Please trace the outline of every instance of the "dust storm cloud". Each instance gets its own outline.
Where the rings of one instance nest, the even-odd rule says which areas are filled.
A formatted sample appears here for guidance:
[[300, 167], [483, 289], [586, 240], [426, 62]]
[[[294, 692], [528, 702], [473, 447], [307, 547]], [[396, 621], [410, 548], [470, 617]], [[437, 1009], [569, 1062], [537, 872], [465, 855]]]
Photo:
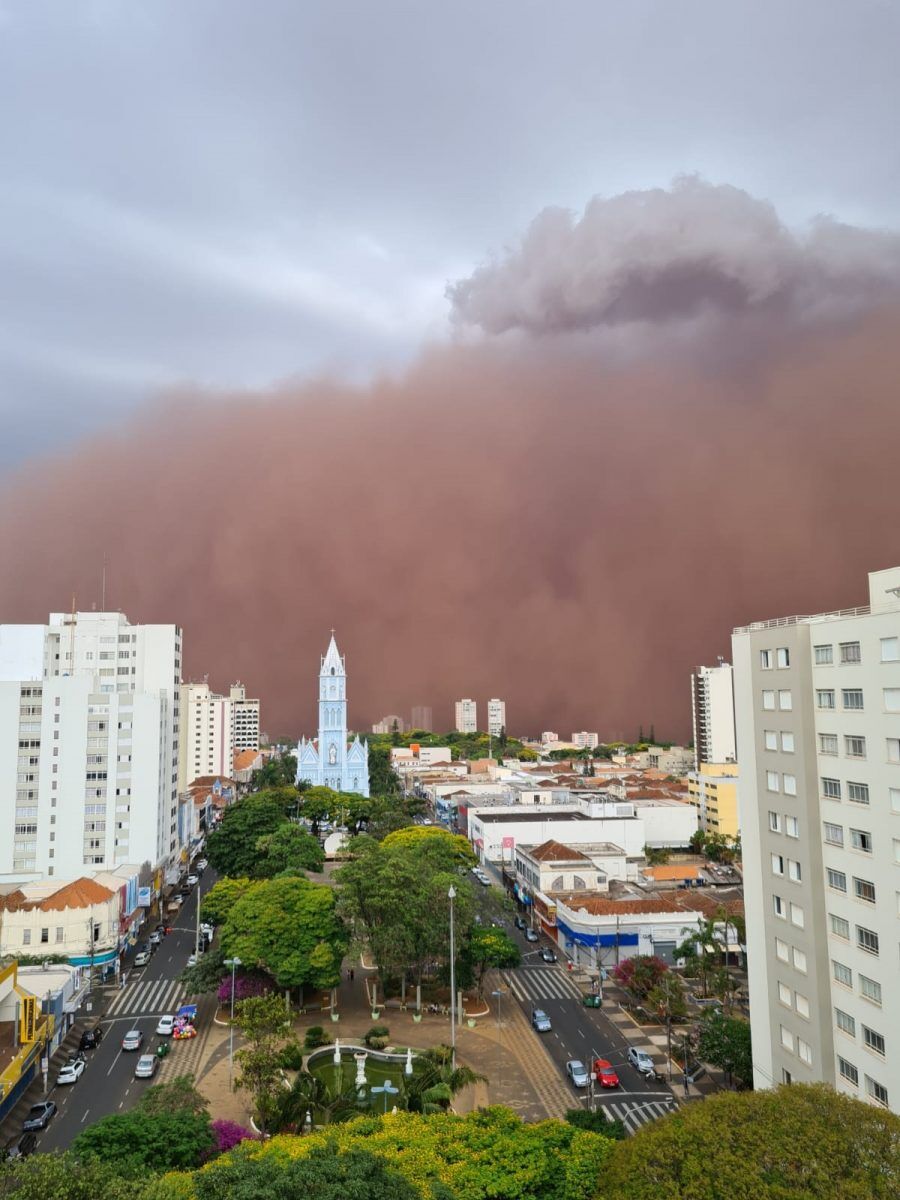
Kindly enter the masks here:
[[454, 696], [504, 696], [512, 731], [589, 728], [627, 736], [654, 721], [657, 733], [686, 737], [689, 727], [688, 675], [692, 664], [728, 652], [730, 627], [751, 619], [862, 601], [865, 572], [900, 560], [900, 539], [889, 516], [899, 431], [900, 313], [886, 309], [842, 330], [808, 334], [747, 368], [704, 370], [677, 358], [611, 369], [586, 344], [457, 346], [427, 351], [408, 374], [360, 390], [324, 383], [241, 397], [172, 396], [125, 429], [61, 457], [30, 465], [0, 488], [0, 612], [4, 621], [42, 621], [50, 609], [99, 606], [102, 559], [108, 560], [107, 603], [138, 621], [175, 621], [185, 628], [185, 678], [211, 672], [214, 685], [239, 676], [264, 700], [264, 726], [275, 735], [313, 728], [317, 661], [333, 625], [349, 658], [351, 717], [358, 727], [416, 703], [433, 703], [438, 726], [446, 725]]

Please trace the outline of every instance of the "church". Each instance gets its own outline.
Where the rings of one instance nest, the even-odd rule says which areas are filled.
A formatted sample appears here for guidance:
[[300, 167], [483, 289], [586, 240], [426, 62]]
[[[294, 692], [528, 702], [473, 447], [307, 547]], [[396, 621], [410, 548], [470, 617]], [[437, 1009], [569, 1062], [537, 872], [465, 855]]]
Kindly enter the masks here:
[[305, 782], [314, 786], [326, 786], [336, 790], [369, 796], [368, 745], [356, 736], [348, 747], [346, 678], [345, 659], [340, 655], [333, 633], [326, 655], [322, 658], [319, 680], [319, 732], [317, 741], [302, 739], [297, 749], [297, 783]]

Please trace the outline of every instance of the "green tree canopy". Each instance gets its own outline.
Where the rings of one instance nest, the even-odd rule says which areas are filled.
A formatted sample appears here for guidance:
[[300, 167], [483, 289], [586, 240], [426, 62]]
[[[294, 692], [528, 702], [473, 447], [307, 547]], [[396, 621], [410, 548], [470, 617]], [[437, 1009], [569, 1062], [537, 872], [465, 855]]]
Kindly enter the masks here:
[[274, 755], [266, 761], [262, 767], [252, 773], [252, 786], [258, 790], [277, 787], [293, 786], [295, 782], [297, 769], [297, 757], [292, 754]]
[[473, 924], [462, 953], [463, 962], [470, 968], [480, 997], [483, 993], [484, 978], [488, 970], [494, 968], [506, 969], [518, 967], [521, 962], [521, 954], [517, 944], [503, 928]]
[[234, 878], [253, 877], [258, 857], [256, 845], [259, 838], [272, 833], [287, 821], [287, 812], [297, 805], [298, 793], [293, 789], [282, 788], [252, 793], [225, 809], [220, 825], [207, 839], [207, 857], [212, 866], [222, 874]]
[[420, 1192], [403, 1176], [388, 1167], [385, 1161], [359, 1146], [340, 1152], [332, 1145], [317, 1145], [303, 1158], [286, 1158], [274, 1161], [235, 1152], [225, 1161], [216, 1162], [195, 1177], [195, 1200], [259, 1200], [270, 1197], [288, 1200], [394, 1200], [421, 1200]]
[[637, 1134], [618, 1145], [600, 1180], [600, 1196], [618, 1200], [658, 1200], [662, 1197], [688, 1197], [692, 1200], [891, 1200], [900, 1194], [900, 1117], [830, 1090], [826, 1085], [795, 1085], [754, 1093], [723, 1093], [684, 1108], [673, 1116], [642, 1127]]
[[263, 970], [281, 987], [311, 986], [317, 988], [331, 988], [340, 981], [340, 965], [348, 943], [347, 933], [336, 912], [334, 889], [296, 876], [283, 876], [258, 883], [233, 905], [221, 933], [221, 946], [226, 957], [239, 957], [246, 967]]
[[219, 926], [226, 920], [235, 902], [254, 886], [255, 882], [247, 877], [231, 878], [226, 876], [219, 879], [201, 899], [200, 912], [202, 919]]
[[704, 1061], [720, 1068], [747, 1084], [752, 1081], [751, 1027], [747, 1021], [713, 1012], [706, 1014], [702, 1023], [698, 1051], [698, 1056]]
[[149, 1112], [139, 1106], [129, 1112], [104, 1117], [82, 1131], [72, 1144], [72, 1154], [84, 1160], [95, 1158], [128, 1174], [196, 1167], [216, 1143], [208, 1114], [181, 1109]]
[[209, 1102], [197, 1089], [192, 1075], [183, 1074], [173, 1078], [171, 1081], [150, 1087], [143, 1095], [140, 1102], [140, 1108], [146, 1114], [154, 1115], [163, 1112], [186, 1112], [196, 1114], [202, 1114], [208, 1111]]
[[466, 869], [474, 865], [477, 860], [467, 838], [435, 825], [428, 826], [414, 825], [399, 830], [387, 836], [382, 844], [386, 850], [414, 851], [421, 854], [422, 860], [439, 869], [450, 871], [461, 868]]
[[317, 839], [304, 829], [291, 823], [283, 823], [273, 832], [262, 836], [256, 841], [257, 861], [254, 875], [258, 878], [270, 878], [286, 871], [304, 871], [321, 872], [324, 862], [324, 853]]
[[228, 971], [224, 963], [224, 955], [220, 947], [201, 955], [195, 965], [184, 969], [178, 978], [185, 986], [188, 994], [194, 996], [215, 990]]
[[0, 1197], [11, 1200], [134, 1200], [139, 1194], [139, 1185], [122, 1171], [120, 1164], [102, 1162], [97, 1159], [82, 1161], [70, 1152], [61, 1155], [57, 1154], [36, 1153], [28, 1157], [0, 1163]]

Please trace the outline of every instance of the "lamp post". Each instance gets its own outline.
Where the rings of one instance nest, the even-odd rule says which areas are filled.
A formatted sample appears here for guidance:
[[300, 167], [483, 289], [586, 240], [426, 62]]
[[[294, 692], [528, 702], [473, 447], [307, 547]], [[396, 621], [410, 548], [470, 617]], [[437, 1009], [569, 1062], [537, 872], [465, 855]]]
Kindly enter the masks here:
[[231, 984], [230, 1013], [229, 1044], [229, 1089], [233, 1091], [233, 1058], [234, 1028], [235, 986], [235, 978], [236, 968], [242, 964], [242, 960], [237, 957], [225, 960], [225, 965], [230, 966], [232, 975]]
[[369, 1090], [374, 1094], [384, 1094], [384, 1112], [386, 1115], [387, 1103], [387, 1099], [388, 1095], [395, 1095], [399, 1094], [399, 1088], [392, 1086], [390, 1082], [386, 1081], [383, 1086], [374, 1086]]
[[500, 1065], [498, 1081], [502, 1090], [503, 1077], [502, 1073], [503, 1065], [503, 1043], [501, 1011], [502, 999], [506, 993], [505, 989], [498, 989], [491, 992], [492, 997], [497, 997], [497, 1019], [498, 1039], [500, 1050]]
[[451, 884], [448, 894], [450, 904], [449, 915], [450, 961], [450, 987], [451, 991], [450, 1002], [451, 1037], [451, 1066], [454, 1071], [456, 1066], [455, 1056], [456, 1052], [456, 1005], [455, 982], [455, 941], [454, 918], [454, 903], [457, 893], [455, 887]]

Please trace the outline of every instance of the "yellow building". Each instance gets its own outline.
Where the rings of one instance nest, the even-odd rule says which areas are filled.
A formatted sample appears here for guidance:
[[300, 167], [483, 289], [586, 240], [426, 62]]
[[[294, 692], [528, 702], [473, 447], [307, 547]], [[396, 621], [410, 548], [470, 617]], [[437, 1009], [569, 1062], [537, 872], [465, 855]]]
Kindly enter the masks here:
[[53, 1031], [53, 1018], [42, 1013], [40, 999], [18, 984], [17, 962], [13, 960], [0, 960], [0, 1121], [7, 1115], [39, 1069], [40, 1057]]
[[701, 763], [699, 771], [690, 772], [688, 779], [689, 800], [698, 810], [700, 828], [706, 833], [720, 833], [731, 838], [737, 837], [740, 829], [737, 794], [738, 763]]

